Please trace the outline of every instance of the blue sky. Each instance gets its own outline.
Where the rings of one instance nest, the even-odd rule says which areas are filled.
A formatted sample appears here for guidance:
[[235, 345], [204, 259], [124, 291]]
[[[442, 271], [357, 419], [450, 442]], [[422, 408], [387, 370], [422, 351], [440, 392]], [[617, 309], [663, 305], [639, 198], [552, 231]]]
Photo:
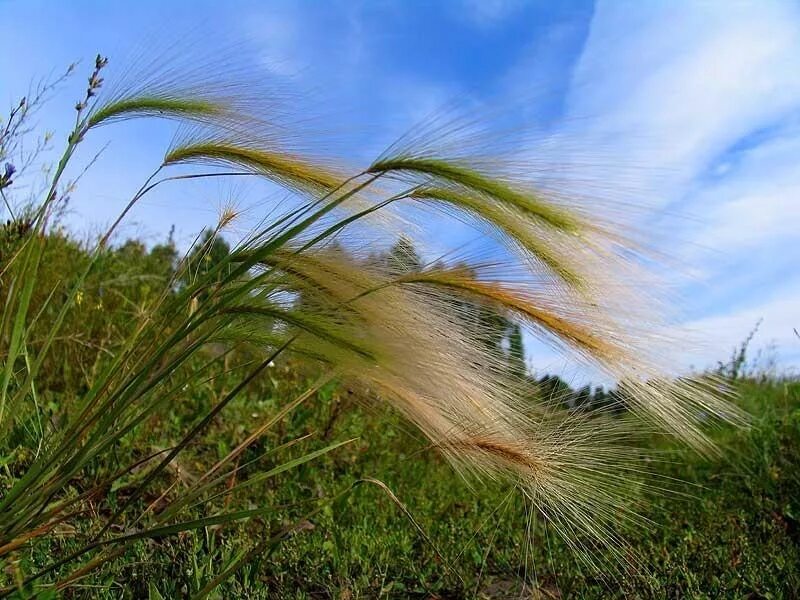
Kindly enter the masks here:
[[[637, 219], [652, 243], [673, 259], [675, 295], [684, 299], [680, 323], [706, 342], [695, 348], [676, 348], [676, 363], [704, 367], [726, 357], [761, 317], [763, 321], [755, 346], [773, 345], [781, 367], [800, 368], [800, 341], [792, 330], [800, 325], [800, 11], [796, 2], [590, 1], [532, 2], [505, 0], [286, 2], [225, 2], [117, 2], [74, 2], [0, 1], [0, 101], [11, 105], [32, 81], [81, 58], [87, 66], [97, 51], [120, 57], [146, 34], [163, 38], [178, 36], [176, 24], [197, 25], [209, 38], [193, 36], [194, 43], [214, 45], [216, 36], [237, 39], [257, 60], [266, 77], [287, 81], [321, 100], [336, 114], [336, 129], [350, 132], [364, 161], [432, 111], [451, 101], [515, 107], [521, 122], [543, 134], [568, 140], [592, 180], [605, 182], [604, 195], [648, 208]], [[81, 183], [72, 206], [71, 224], [80, 231], [108, 223], [159, 158], [171, 136], [169, 127], [139, 125], [104, 131], [95, 148], [113, 139], [113, 145]], [[159, 240], [174, 223], [180, 240], [214, 220], [220, 197], [232, 189], [190, 190], [150, 200], [137, 208], [124, 233]], [[39, 114], [40, 123], [61, 135], [84, 81], [81, 74]], [[565, 370], [558, 360], [532, 346], [530, 358], [539, 369]]]

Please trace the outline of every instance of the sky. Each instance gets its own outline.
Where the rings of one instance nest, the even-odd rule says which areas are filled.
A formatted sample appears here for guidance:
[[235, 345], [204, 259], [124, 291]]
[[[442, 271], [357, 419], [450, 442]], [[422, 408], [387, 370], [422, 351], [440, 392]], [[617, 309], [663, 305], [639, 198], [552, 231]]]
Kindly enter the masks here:
[[[675, 361], [684, 367], [705, 368], [725, 359], [761, 320], [753, 345], [786, 371], [800, 368], [800, 260], [800, 5], [793, 1], [534, 1], [514, 0], [225, 2], [155, 2], [0, 0], [0, 105], [12, 106], [38, 79], [58, 72], [74, 61], [87, 73], [97, 51], [119, 61], [144, 40], [168, 40], [213, 48], [220, 38], [233, 39], [254, 58], [264, 77], [296, 87], [335, 116], [327, 120], [357, 143], [356, 160], [368, 160], [416, 123], [449, 103], [509, 107], [541, 138], [566, 140], [586, 172], [586, 181], [604, 181], [603, 194], [633, 206], [652, 244], [670, 258], [680, 325], [702, 343], [675, 349]], [[97, 136], [85, 157], [111, 143], [77, 188], [69, 217], [71, 227], [86, 231], [109, 223], [164, 153], [172, 134], [169, 126], [136, 124]], [[174, 224], [179, 242], [214, 220], [222, 197], [241, 191], [220, 185], [210, 190], [191, 187], [143, 202], [132, 214], [123, 234], [159, 241]], [[83, 74], [67, 82], [36, 118], [62, 140], [83, 84]], [[535, 370], [568, 372], [569, 365], [531, 344], [528, 358]]]

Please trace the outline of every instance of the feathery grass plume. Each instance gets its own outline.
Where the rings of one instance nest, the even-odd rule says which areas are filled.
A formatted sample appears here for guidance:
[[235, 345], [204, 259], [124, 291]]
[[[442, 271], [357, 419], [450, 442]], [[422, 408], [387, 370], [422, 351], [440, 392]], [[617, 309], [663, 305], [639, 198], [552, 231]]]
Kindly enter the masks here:
[[513, 271], [495, 264], [441, 267], [404, 275], [397, 279], [399, 283], [432, 285], [456, 290], [480, 302], [487, 304], [526, 324], [537, 337], [547, 340], [564, 353], [580, 356], [590, 365], [616, 380], [629, 391], [628, 404], [655, 418], [658, 422], [702, 450], [713, 450], [702, 430], [702, 421], [710, 416], [738, 424], [745, 423], [745, 416], [729, 404], [718, 382], [713, 379], [668, 378], [660, 365], [658, 353], [664, 349], [652, 340], [651, 322], [636, 322], [642, 315], [634, 311], [634, 320], [607, 312], [604, 308], [577, 295], [569, 298], [541, 281], [535, 286], [521, 278], [509, 277]]
[[438, 158], [403, 156], [380, 159], [367, 168], [369, 173], [401, 173], [406, 172], [453, 184], [465, 189], [485, 195], [504, 205], [512, 207], [538, 221], [559, 231], [578, 234], [581, 229], [578, 219], [571, 213], [547, 202], [533, 193], [523, 193], [495, 177], [490, 177], [464, 165]]
[[217, 166], [230, 166], [239, 167], [272, 180], [291, 189], [323, 195], [338, 188], [346, 181], [346, 177], [336, 173], [328, 167], [312, 163], [308, 159], [265, 147], [263, 142], [256, 144], [246, 141], [229, 139], [225, 136], [209, 138], [200, 133], [196, 140], [190, 133], [186, 138], [176, 142], [165, 156], [163, 164], [167, 166], [184, 163], [205, 164]]
[[607, 283], [619, 284], [619, 278], [633, 266], [629, 258], [620, 255], [641, 250], [625, 232], [604, 217], [600, 202], [594, 212], [583, 205], [584, 199], [576, 199], [541, 188], [523, 178], [513, 179], [511, 166], [504, 166], [499, 158], [493, 163], [485, 157], [472, 159], [461, 152], [455, 159], [432, 157], [432, 151], [423, 146], [418, 156], [403, 146], [400, 156], [384, 155], [367, 169], [414, 185], [406, 197], [426, 204], [456, 219], [471, 224], [479, 231], [496, 239], [530, 267], [532, 277], [561, 280], [566, 295], [580, 293], [595, 297], [607, 294]]
[[154, 117], [233, 127], [241, 127], [256, 124], [273, 126], [279, 129], [285, 127], [290, 118], [289, 101], [292, 94], [274, 78], [266, 77], [256, 69], [248, 53], [239, 45], [211, 48], [198, 31], [170, 37], [171, 42], [165, 45], [163, 40], [144, 41], [127, 61], [117, 61], [122, 68], [112, 68], [101, 84], [104, 90], [86, 112], [86, 129], [133, 118]]
[[206, 119], [222, 116], [226, 114], [228, 107], [220, 100], [187, 99], [180, 96], [171, 97], [164, 91], [163, 96], [156, 95], [125, 98], [96, 107], [89, 116], [86, 125], [90, 128], [106, 123], [127, 118], [148, 117], [168, 117]]
[[[676, 377], [668, 361], [670, 345], [678, 341], [669, 336], [663, 294], [652, 271], [647, 268], [648, 249], [635, 241], [631, 230], [617, 220], [621, 209], [602, 199], [596, 201], [579, 193], [556, 193], [558, 175], [547, 175], [547, 186], [537, 186], [538, 170], [527, 170], [513, 155], [514, 148], [501, 148], [493, 158], [491, 152], [500, 145], [481, 128], [466, 120], [440, 118], [412, 133], [390, 148], [367, 169], [416, 185], [408, 196], [444, 209], [445, 214], [458, 219], [465, 213], [480, 232], [488, 230], [518, 258], [496, 257], [489, 275], [464, 278], [465, 273], [429, 273], [427, 283], [460, 288], [530, 324], [535, 335], [554, 335], [561, 348], [572, 352], [631, 390], [631, 407], [703, 451], [712, 447], [702, 431], [706, 421], [720, 420], [742, 424], [746, 419], [722, 398], [716, 383]], [[515, 149], [530, 156], [531, 146]], [[480, 262], [466, 265], [482, 270]]]
[[217, 230], [223, 230], [229, 227], [240, 215], [240, 214], [235, 203], [230, 201], [220, 208], [217, 226]]
[[[302, 322], [271, 311], [267, 315], [302, 331], [294, 349], [335, 365], [343, 375], [361, 383], [381, 399], [391, 403], [432, 441], [462, 474], [513, 480], [591, 563], [590, 545], [621, 545], [617, 527], [622, 518], [638, 523], [630, 478], [636, 471], [635, 451], [621, 443], [629, 425], [609, 420], [598, 421], [560, 411], [546, 403], [532, 404], [526, 400], [519, 382], [504, 369], [502, 360], [475, 343], [476, 325], [465, 330], [465, 321], [453, 301], [453, 290], [461, 300], [474, 301], [474, 293], [463, 286], [449, 286], [447, 291], [430, 276], [410, 274], [397, 279], [340, 249], [323, 248], [297, 253], [288, 248], [272, 254], [266, 262], [271, 284], [278, 282], [299, 297], [297, 308], [314, 320]], [[265, 312], [251, 297], [239, 309], [241, 315], [257, 315]], [[568, 335], [564, 327], [542, 318], [542, 328], [559, 337]], [[592, 539], [588, 547], [579, 538]]]
[[493, 201], [494, 198], [467, 192], [454, 187], [431, 187], [423, 186], [411, 193], [408, 197], [443, 205], [457, 213], [464, 213], [491, 226], [491, 232], [507, 242], [511, 249], [520, 251], [527, 258], [541, 263], [556, 276], [564, 280], [566, 284], [581, 286], [581, 276], [573, 270], [567, 257], [557, 256], [557, 248], [547, 242], [547, 234], [530, 221], [530, 213], [512, 205], [508, 206]]
[[[377, 184], [378, 174], [367, 177], [340, 165], [343, 161], [336, 161], [322, 155], [288, 149], [295, 145], [289, 136], [275, 135], [269, 128], [254, 124], [246, 129], [209, 126], [185, 126], [178, 130], [161, 164], [165, 167], [184, 165], [202, 165], [214, 167], [231, 167], [277, 184], [298, 197], [291, 199], [305, 203], [292, 209], [295, 215], [274, 218], [273, 223], [260, 231], [278, 232], [288, 224], [305, 223], [295, 233], [310, 241], [322, 234], [320, 240], [335, 232], [329, 228], [343, 222], [341, 216], [349, 216], [347, 222], [366, 234], [368, 229], [381, 231], [383, 236], [409, 224], [397, 212], [382, 204], [382, 195], [387, 192]], [[361, 227], [363, 221], [368, 227]], [[377, 210], [377, 206], [386, 210]]]

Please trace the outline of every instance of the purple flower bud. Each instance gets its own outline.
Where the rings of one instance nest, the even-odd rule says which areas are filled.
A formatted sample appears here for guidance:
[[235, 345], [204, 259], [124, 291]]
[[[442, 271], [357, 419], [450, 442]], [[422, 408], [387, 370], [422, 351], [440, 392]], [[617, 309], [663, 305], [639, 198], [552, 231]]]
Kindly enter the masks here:
[[4, 168], [4, 179], [8, 180], [9, 179], [11, 178], [16, 171], [16, 169], [14, 165], [8, 162], [6, 162]]

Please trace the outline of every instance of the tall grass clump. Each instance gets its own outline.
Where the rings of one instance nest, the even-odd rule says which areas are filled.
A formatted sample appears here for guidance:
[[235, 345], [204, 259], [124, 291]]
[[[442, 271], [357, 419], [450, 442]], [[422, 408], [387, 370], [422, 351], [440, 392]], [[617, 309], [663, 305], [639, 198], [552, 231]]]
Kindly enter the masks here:
[[[156, 64], [151, 72], [133, 69], [113, 86], [103, 83], [108, 60], [98, 55], [83, 98], [75, 105], [75, 125], [43, 191], [16, 222], [25, 225], [3, 251], [0, 332], [0, 426], [8, 459], [0, 504], [0, 559], [10, 575], [2, 594], [66, 587], [116, 556], [129, 542], [276, 514], [274, 506], [230, 510], [226, 500], [240, 488], [229, 485], [246, 448], [329, 381], [346, 380], [401, 412], [470, 481], [490, 478], [511, 482], [589, 563], [598, 547], [623, 544], [619, 527], [637, 520], [631, 477], [642, 469], [627, 439], [636, 431], [636, 421], [568, 412], [547, 401], [535, 401], [497, 355], [475, 340], [488, 333], [469, 316], [476, 307], [490, 309], [524, 325], [542, 340], [623, 382], [631, 414], [706, 451], [710, 448], [700, 424], [712, 418], [739, 421], [741, 416], [716, 395], [713, 382], [675, 378], [658, 360], [659, 312], [636, 290], [634, 249], [600, 205], [582, 204], [538, 188], [515, 163], [469, 156], [467, 141], [452, 154], [435, 135], [403, 139], [371, 164], [354, 170], [314, 149], [307, 151], [291, 135], [292, 118], [279, 101], [235, 72]], [[114, 253], [113, 234], [131, 209], [157, 187], [233, 175], [264, 179], [287, 190], [293, 207], [266, 219], [232, 250], [202, 270], [188, 256], [141, 293], [122, 286], [107, 285], [128, 316], [123, 326], [107, 328], [99, 340], [81, 335], [80, 311]], [[98, 129], [126, 119], [176, 120], [179, 128], [160, 165], [120, 209], [119, 217], [84, 255], [70, 279], [48, 276], [51, 260], [70, 245], [54, 248], [56, 218], [65, 198], [65, 177], [84, 140]], [[166, 477], [203, 432], [276, 361], [290, 354], [320, 366], [321, 380], [253, 430], [208, 471], [178, 487]], [[447, 262], [399, 273], [370, 261], [367, 240], [390, 241], [399, 233], [414, 238], [416, 229], [399, 231], [377, 216], [414, 207], [465, 220], [501, 242], [503, 253]], [[225, 381], [222, 390], [173, 445], [130, 460], [117, 460], [115, 450], [158, 424], [173, 403], [212, 381]], [[84, 341], [78, 391], [50, 416], [41, 402], [50, 387], [54, 351], [67, 342]], [[73, 522], [77, 544], [26, 571], [19, 566], [18, 555]], [[268, 554], [294, 527], [269, 527], [258, 546], [235, 557], [196, 593], [202, 598], [255, 553]], [[348, 442], [344, 441], [293, 457], [250, 478], [259, 482], [312, 460]], [[197, 241], [190, 255], [209, 253], [233, 215], [225, 214], [217, 228]], [[9, 149], [21, 112], [11, 114], [2, 142]], [[4, 199], [14, 188], [11, 173], [3, 179]], [[188, 518], [188, 509], [200, 505], [206, 517]], [[37, 447], [32, 456], [14, 454], [25, 444]], [[286, 449], [302, 440], [285, 440]], [[120, 531], [122, 521], [136, 526]]]

